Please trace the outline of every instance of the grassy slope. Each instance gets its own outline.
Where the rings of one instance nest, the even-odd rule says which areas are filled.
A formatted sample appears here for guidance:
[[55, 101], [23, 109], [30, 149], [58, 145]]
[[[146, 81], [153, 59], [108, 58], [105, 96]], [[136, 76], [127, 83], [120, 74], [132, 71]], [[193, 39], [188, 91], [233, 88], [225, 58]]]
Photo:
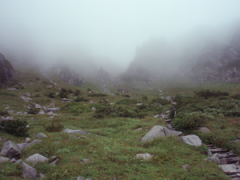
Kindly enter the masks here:
[[[27, 120], [30, 126], [29, 134], [31, 139], [35, 139], [35, 135], [41, 132], [46, 134], [50, 137], [42, 141], [44, 142], [23, 150], [21, 157], [23, 160], [34, 153], [38, 153], [47, 157], [55, 156], [59, 156], [61, 160], [59, 161], [57, 166], [53, 167], [47, 164], [39, 164], [35, 166], [38, 172], [46, 174], [48, 179], [75, 179], [79, 176], [90, 177], [94, 179], [110, 179], [115, 176], [118, 179], [179, 179], [187, 179], [191, 180], [198, 179], [228, 179], [215, 163], [204, 162], [206, 149], [204, 146], [198, 148], [189, 146], [179, 141], [174, 137], [161, 138], [147, 144], [140, 143], [140, 140], [146, 133], [145, 129], [150, 129], [155, 125], [165, 125], [164, 120], [153, 118], [154, 112], [149, 112], [148, 118], [142, 119], [118, 118], [110, 118], [98, 119], [92, 118], [93, 112], [83, 113], [78, 115], [69, 113], [65, 110], [60, 110], [61, 116], [54, 117], [67, 128], [74, 129], [80, 129], [91, 133], [91, 135], [78, 135], [70, 136], [62, 132], [48, 133], [43, 127], [50, 119], [48, 115], [17, 115]], [[41, 82], [37, 85], [25, 86], [25, 89], [13, 93], [17, 96], [12, 95], [0, 94], [1, 101], [0, 108], [3, 109], [7, 107], [3, 104], [8, 104], [14, 112], [28, 110], [22, 106], [26, 106], [33, 102], [43, 105], [48, 105], [54, 100], [56, 107], [63, 107], [60, 96], [53, 99], [44, 96], [50, 92], [60, 92], [56, 89], [46, 89], [47, 84]], [[193, 94], [193, 91], [203, 88], [227, 90], [231, 93], [236, 93], [239, 89], [240, 85], [214, 84], [205, 85], [200, 87], [175, 85], [172, 83], [166, 87], [157, 85], [150, 91], [148, 87], [141, 87], [139, 94], [143, 94], [148, 95], [149, 100], [159, 95], [158, 88], [163, 89], [164, 95], [174, 95], [182, 92], [188, 94]], [[0, 179], [21, 179], [20, 177], [22, 170], [20, 166], [9, 163], [1, 164], [0, 175]], [[226, 127], [224, 133], [231, 133], [231, 128], [239, 128], [239, 118], [227, 118], [222, 122]], [[36, 82], [39, 75], [32, 72], [27, 77], [19, 76], [20, 82], [25, 83]], [[18, 97], [25, 92], [28, 92], [36, 94], [40, 94], [40, 97], [33, 97], [33, 101], [26, 103]], [[153, 161], [144, 161], [135, 158], [136, 153], [149, 153], [155, 156]], [[12, 136], [8, 134], [0, 132], [0, 137], [4, 137], [16, 143], [24, 142], [25, 138]], [[62, 87], [73, 90], [77, 88], [66, 84], [56, 79], [56, 82]], [[124, 98], [120, 96], [108, 96], [109, 102], [116, 102]], [[84, 94], [87, 98], [86, 88], [96, 89], [89, 85], [85, 85], [78, 87]], [[220, 133], [220, 130], [216, 128], [217, 124], [211, 121], [208, 125], [213, 131]], [[191, 164], [192, 167], [187, 170], [182, 169], [183, 164]], [[98, 102], [101, 98], [93, 97], [94, 102]], [[83, 158], [89, 159], [89, 162], [83, 164]], [[141, 126], [144, 131], [134, 131]], [[4, 143], [0, 141], [0, 147]], [[54, 143], [60, 141], [59, 145]], [[5, 89], [1, 92], [8, 92]], [[227, 120], [232, 123], [226, 123]], [[130, 84], [126, 86], [134, 86]]]

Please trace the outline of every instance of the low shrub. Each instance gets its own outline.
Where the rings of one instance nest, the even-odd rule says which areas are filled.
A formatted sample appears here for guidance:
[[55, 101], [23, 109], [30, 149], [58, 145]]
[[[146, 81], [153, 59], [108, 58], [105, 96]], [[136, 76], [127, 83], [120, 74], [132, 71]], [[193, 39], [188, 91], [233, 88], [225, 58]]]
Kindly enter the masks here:
[[2, 95], [3, 96], [7, 96], [18, 97], [16, 94], [9, 92], [0, 91], [0, 97]]
[[27, 126], [28, 124], [26, 120], [22, 120], [18, 119], [16, 120], [11, 120], [7, 121], [7, 120], [0, 121], [0, 131], [5, 132], [9, 134], [11, 134], [15, 136], [25, 137], [28, 136], [28, 130]]
[[40, 109], [31, 107], [28, 111], [28, 114], [35, 114], [39, 113]]
[[68, 89], [68, 93], [72, 93], [74, 92], [70, 89]]
[[86, 102], [90, 100], [84, 97], [78, 97], [80, 96], [76, 97], [77, 98], [73, 100], [76, 102], [82, 102], [80, 101]]
[[55, 93], [54, 92], [50, 92], [47, 96], [50, 98], [54, 98], [55, 97]]
[[187, 130], [194, 129], [198, 127], [203, 126], [208, 120], [212, 120], [213, 118], [213, 117], [200, 112], [193, 112], [191, 113], [187, 113], [179, 117], [174, 120], [174, 127], [180, 130]]
[[127, 94], [124, 94], [120, 96], [124, 97], [131, 97], [131, 96]]
[[119, 104], [120, 106], [120, 104], [125, 105], [134, 104], [138, 103], [138, 101], [134, 99], [123, 99], [119, 101], [115, 104]]
[[66, 93], [68, 92], [67, 89], [63, 88], [61, 88], [61, 92]]
[[68, 98], [68, 97], [67, 93], [61, 91], [59, 95], [61, 98]]
[[64, 129], [64, 125], [60, 123], [56, 120], [52, 120], [52, 121], [44, 125], [45, 130], [49, 132], [59, 132], [63, 130]]
[[142, 95], [142, 101], [148, 101], [148, 97], [146, 95]]
[[100, 97], [109, 96], [107, 94], [99, 93], [93, 93], [95, 94], [90, 94], [87, 96], [96, 97]]
[[196, 93], [194, 94], [200, 97], [204, 97], [206, 99], [210, 97], [214, 97], [225, 96], [229, 96], [229, 93], [228, 92], [216, 91], [213, 90], [213, 91], [208, 90], [210, 89], [204, 90], [205, 89], [198, 91], [193, 92]]
[[0, 110], [0, 116], [8, 116], [10, 114], [6, 111], [4, 111]]
[[90, 112], [91, 110], [90, 106], [89, 105], [85, 105], [77, 103], [76, 103], [72, 102], [74, 103], [69, 103], [64, 107], [68, 109], [66, 110], [71, 113], [80, 114], [84, 112]]
[[153, 103], [158, 103], [162, 105], [165, 105], [170, 103], [168, 100], [159, 98], [156, 98], [152, 99], [151, 103], [150, 101], [151, 105]]
[[77, 96], [81, 94], [80, 90], [75, 90], [74, 93], [75, 96]]

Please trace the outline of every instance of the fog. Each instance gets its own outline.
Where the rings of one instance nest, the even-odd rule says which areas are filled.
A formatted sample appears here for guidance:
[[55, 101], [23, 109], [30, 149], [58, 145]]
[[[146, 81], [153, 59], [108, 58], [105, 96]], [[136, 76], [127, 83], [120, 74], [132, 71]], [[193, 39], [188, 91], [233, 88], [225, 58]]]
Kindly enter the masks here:
[[[136, 53], [152, 39], [161, 39], [168, 54], [174, 54], [174, 57], [163, 56], [162, 61], [167, 61], [171, 64], [179, 64], [185, 52], [199, 53], [204, 48], [206, 44], [212, 43], [218, 47], [224, 44], [228, 44], [240, 19], [240, 0], [234, 0], [168, 0], [91, 0], [14, 0], [0, 0], [0, 52], [7, 55], [12, 58], [23, 59], [30, 62], [35, 60], [42, 64], [53, 64], [59, 61], [65, 61], [76, 68], [81, 66], [86, 72], [89, 68], [94, 72], [101, 66], [111, 73], [115, 75], [126, 70], [132, 64], [136, 61], [137, 54]], [[155, 53], [161, 53], [156, 48]]]

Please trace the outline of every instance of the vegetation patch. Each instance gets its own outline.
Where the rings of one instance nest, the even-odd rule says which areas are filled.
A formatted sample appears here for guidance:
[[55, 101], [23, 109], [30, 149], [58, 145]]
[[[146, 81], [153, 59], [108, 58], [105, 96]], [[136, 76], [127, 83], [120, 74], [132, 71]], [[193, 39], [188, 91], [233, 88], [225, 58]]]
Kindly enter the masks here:
[[28, 136], [28, 130], [27, 126], [28, 124], [26, 120], [22, 120], [16, 119], [18, 120], [6, 120], [0, 121], [0, 131], [5, 132], [9, 134], [11, 134], [15, 136], [21, 136], [23, 137]]

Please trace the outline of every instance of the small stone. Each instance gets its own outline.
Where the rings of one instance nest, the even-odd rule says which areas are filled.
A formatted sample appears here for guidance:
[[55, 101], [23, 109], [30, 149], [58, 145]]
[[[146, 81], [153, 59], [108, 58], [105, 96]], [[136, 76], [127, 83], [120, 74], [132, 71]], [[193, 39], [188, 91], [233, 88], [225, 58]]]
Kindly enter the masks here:
[[15, 163], [16, 161], [15, 157], [14, 159], [13, 157], [11, 160], [12, 163]]
[[95, 111], [97, 109], [94, 107], [92, 107], [92, 110]]
[[138, 128], [136, 129], [134, 130], [136, 131], [142, 131], [142, 128]]
[[42, 133], [40, 133], [36, 135], [36, 138], [40, 139], [47, 138], [48, 138], [48, 136]]
[[191, 165], [189, 164], [184, 164], [186, 165], [182, 165], [182, 168], [186, 170], [187, 169], [191, 167]]
[[147, 153], [138, 153], [140, 154], [136, 154], [136, 158], [141, 158], [145, 160], [151, 160], [152, 156], [151, 154]]
[[31, 141], [31, 139], [30, 138], [26, 138], [25, 142], [28, 143], [32, 142]]
[[77, 180], [85, 180], [85, 178], [81, 176], [79, 176], [78, 178], [77, 176]]
[[209, 157], [205, 159], [205, 161], [209, 161], [214, 162], [218, 164], [222, 163], [221, 162], [220, 159], [216, 156], [212, 156], [214, 157]]
[[86, 163], [90, 160], [89, 159], [85, 159], [84, 157], [83, 162]]
[[51, 163], [49, 164], [53, 166], [54, 166], [58, 165], [56, 164], [59, 160], [59, 158], [58, 158]]
[[0, 163], [6, 162], [10, 160], [9, 158], [5, 157], [0, 157]]
[[209, 129], [206, 127], [201, 127], [197, 129], [199, 130], [197, 131], [204, 133], [210, 133], [211, 132], [210, 129]]

